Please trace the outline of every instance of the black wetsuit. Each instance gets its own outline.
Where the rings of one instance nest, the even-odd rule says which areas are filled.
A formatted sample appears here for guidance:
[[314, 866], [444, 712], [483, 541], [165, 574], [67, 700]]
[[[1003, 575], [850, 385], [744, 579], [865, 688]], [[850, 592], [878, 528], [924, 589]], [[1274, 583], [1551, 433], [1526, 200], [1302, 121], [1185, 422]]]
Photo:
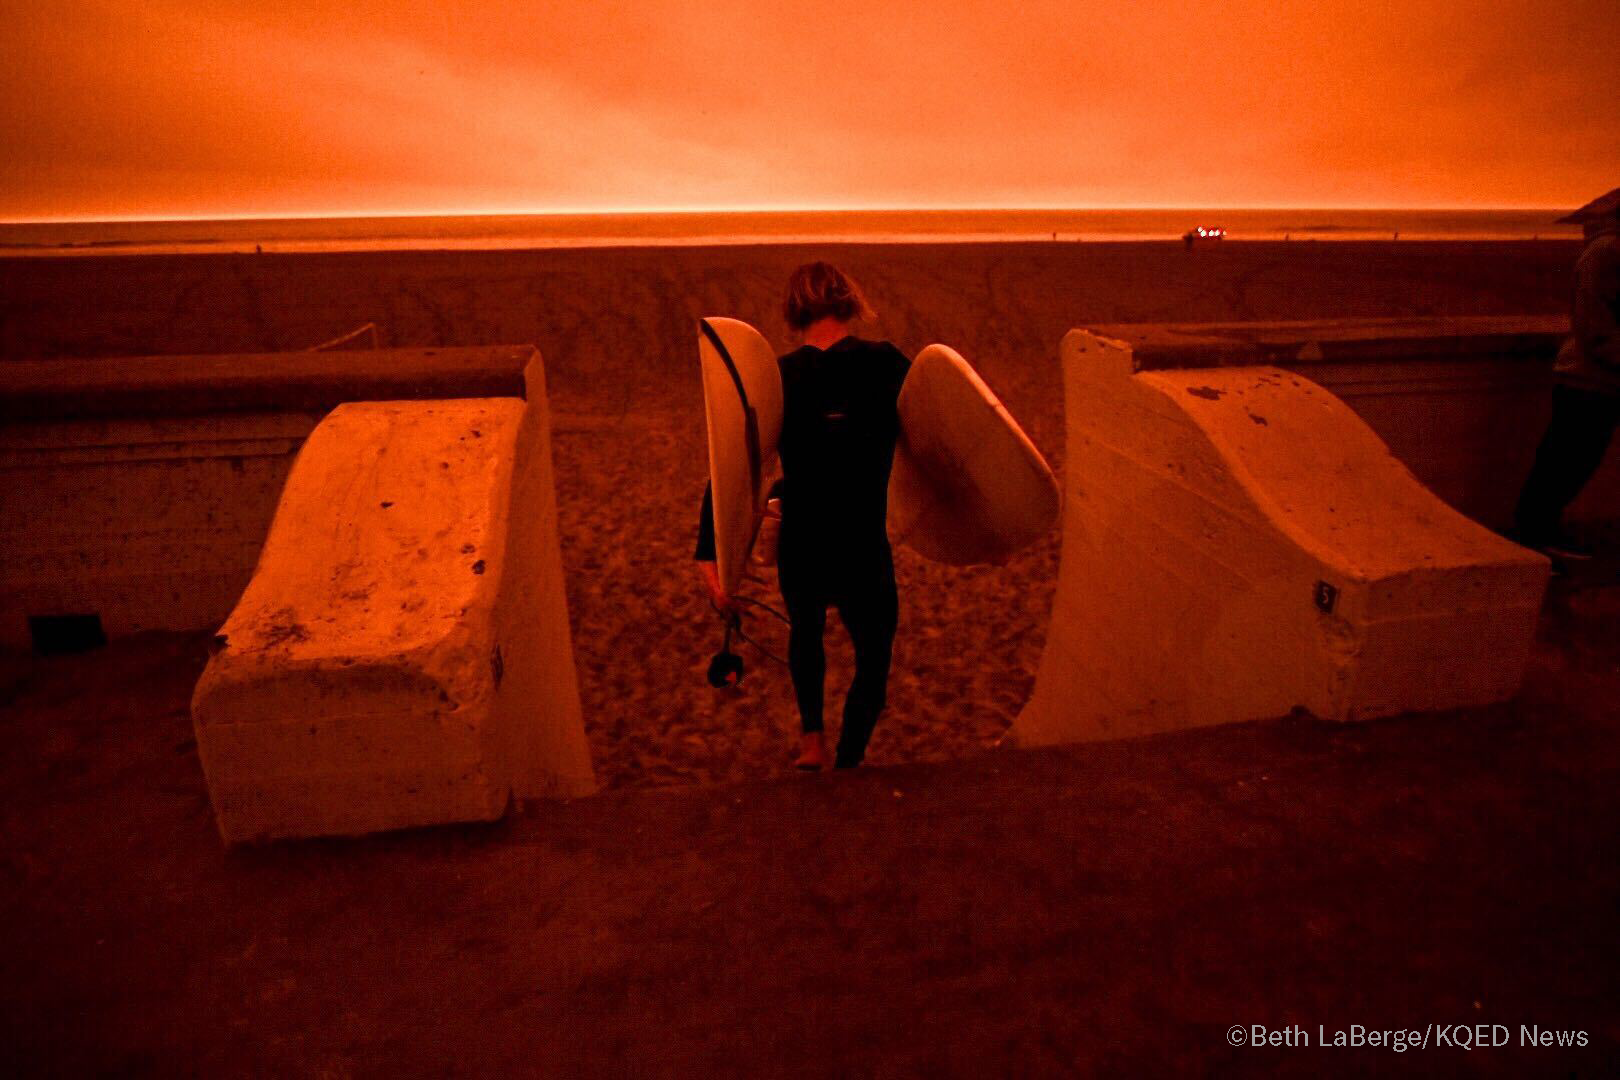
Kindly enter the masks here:
[[1563, 513], [1597, 472], [1620, 425], [1620, 234], [1619, 224], [1591, 239], [1576, 265], [1570, 336], [1559, 351], [1552, 394], [1552, 415], [1515, 509], [1514, 538], [1536, 549], [1564, 540]]
[[[825, 666], [823, 639], [827, 607], [836, 607], [855, 647], [856, 672], [845, 705], [835, 764], [846, 768], [860, 763], [883, 705], [898, 610], [892, 556], [886, 530], [887, 490], [899, 425], [896, 403], [910, 361], [891, 344], [846, 337], [825, 350], [806, 345], [778, 359], [784, 389], [784, 419], [779, 451], [783, 470], [781, 531], [778, 549], [778, 580], [790, 621], [789, 664], [805, 732], [822, 730]], [[715, 556], [710, 496], [705, 493], [696, 558], [711, 562]]]

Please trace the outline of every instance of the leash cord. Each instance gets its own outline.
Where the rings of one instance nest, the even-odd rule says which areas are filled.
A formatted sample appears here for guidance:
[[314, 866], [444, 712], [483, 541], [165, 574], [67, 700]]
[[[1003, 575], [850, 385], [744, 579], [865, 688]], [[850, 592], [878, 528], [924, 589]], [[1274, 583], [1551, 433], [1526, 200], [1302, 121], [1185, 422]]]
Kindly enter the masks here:
[[786, 660], [778, 656], [741, 630], [739, 626], [736, 632], [738, 637], [747, 642], [768, 659], [785, 667], [789, 665]]
[[[726, 629], [724, 649], [729, 649], [730, 640], [733, 634], [740, 639], [751, 645], [766, 658], [786, 667], [788, 662], [773, 652], [742, 630], [740, 615], [725, 620]], [[734, 597], [733, 599], [765, 610], [786, 624], [790, 622], [786, 616], [764, 603], [743, 597]], [[722, 614], [711, 598], [708, 603], [717, 614]]]
[[746, 597], [739, 596], [732, 598], [736, 601], [762, 610], [773, 616], [785, 625], [791, 625], [791, 620], [782, 612], [768, 604]]

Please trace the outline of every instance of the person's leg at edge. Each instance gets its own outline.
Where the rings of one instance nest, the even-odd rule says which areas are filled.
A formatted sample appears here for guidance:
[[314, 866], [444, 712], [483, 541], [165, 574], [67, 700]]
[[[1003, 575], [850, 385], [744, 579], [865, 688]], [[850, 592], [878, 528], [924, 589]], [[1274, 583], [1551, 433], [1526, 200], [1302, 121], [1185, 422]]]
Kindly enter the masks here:
[[813, 771], [825, 766], [826, 756], [823, 729], [825, 666], [824, 636], [827, 602], [816, 583], [784, 562], [778, 562], [779, 585], [790, 624], [788, 654], [789, 669], [801, 718], [802, 737], [800, 754], [795, 764], [802, 769]]
[[1514, 516], [1514, 537], [1531, 548], [1563, 541], [1562, 515], [1566, 507], [1576, 498], [1601, 465], [1620, 418], [1620, 398], [1563, 386], [1554, 386], [1552, 415], [1519, 499]]
[[855, 673], [846, 700], [835, 762], [835, 768], [854, 768], [862, 762], [876, 723], [886, 704], [886, 690], [898, 620], [898, 598], [892, 563], [885, 558], [883, 567], [865, 585], [840, 598], [839, 612], [851, 639], [855, 656]]

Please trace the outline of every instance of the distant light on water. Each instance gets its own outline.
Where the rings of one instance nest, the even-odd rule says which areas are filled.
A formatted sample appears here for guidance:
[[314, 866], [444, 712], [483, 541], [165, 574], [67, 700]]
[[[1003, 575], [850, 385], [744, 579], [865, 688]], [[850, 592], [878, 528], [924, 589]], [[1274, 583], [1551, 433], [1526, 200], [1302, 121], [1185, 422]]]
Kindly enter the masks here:
[[[390, 250], [512, 250], [537, 248], [774, 243], [863, 243], [1042, 241], [1056, 243], [1178, 240], [1192, 228], [1198, 236], [1243, 241], [1387, 241], [1398, 233], [1402, 241], [1579, 239], [1579, 227], [1553, 223], [1559, 211], [1537, 210], [1164, 209], [1012, 209], [663, 211], [627, 213], [504, 214], [26, 223], [0, 224], [0, 255], [119, 253], [328, 252]], [[1197, 226], [1214, 217], [1222, 226]]]

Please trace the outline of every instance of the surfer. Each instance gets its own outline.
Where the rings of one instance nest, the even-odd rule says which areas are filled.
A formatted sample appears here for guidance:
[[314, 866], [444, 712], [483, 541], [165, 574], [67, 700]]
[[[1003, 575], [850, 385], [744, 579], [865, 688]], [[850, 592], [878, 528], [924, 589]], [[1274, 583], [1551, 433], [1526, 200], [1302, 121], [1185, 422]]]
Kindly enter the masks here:
[[[828, 763], [823, 728], [825, 666], [824, 635], [827, 608], [836, 607], [854, 645], [855, 674], [846, 699], [834, 767], [850, 769], [860, 764], [884, 704], [898, 613], [897, 588], [886, 525], [888, 485], [899, 428], [897, 399], [911, 361], [893, 344], [854, 337], [854, 325], [874, 315], [860, 288], [846, 273], [823, 261], [798, 267], [789, 278], [783, 311], [786, 322], [804, 344], [778, 359], [783, 391], [783, 420], [779, 449], [782, 472], [778, 580], [790, 625], [788, 659], [803, 731], [797, 768], [816, 771]], [[736, 616], [735, 600], [726, 594], [717, 570], [711, 493], [705, 491], [695, 556], [704, 585], [717, 608], [728, 618]]]

